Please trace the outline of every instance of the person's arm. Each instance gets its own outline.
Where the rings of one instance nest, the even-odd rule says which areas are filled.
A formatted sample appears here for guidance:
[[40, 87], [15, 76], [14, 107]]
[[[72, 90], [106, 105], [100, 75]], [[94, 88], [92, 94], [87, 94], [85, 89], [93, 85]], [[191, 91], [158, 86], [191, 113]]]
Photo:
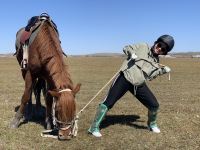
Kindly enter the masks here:
[[171, 70], [168, 66], [164, 66], [162, 65], [161, 67], [153, 71], [150, 76], [150, 80], [154, 79], [159, 75], [161, 75], [171, 72]]
[[171, 69], [167, 66], [162, 66], [161, 68], [160, 75], [165, 74], [171, 72]]
[[127, 47], [126, 45], [123, 49], [123, 51], [128, 57], [128, 59], [133, 59], [133, 60], [137, 58], [136, 51], [136, 47], [134, 44], [133, 46], [129, 45]]

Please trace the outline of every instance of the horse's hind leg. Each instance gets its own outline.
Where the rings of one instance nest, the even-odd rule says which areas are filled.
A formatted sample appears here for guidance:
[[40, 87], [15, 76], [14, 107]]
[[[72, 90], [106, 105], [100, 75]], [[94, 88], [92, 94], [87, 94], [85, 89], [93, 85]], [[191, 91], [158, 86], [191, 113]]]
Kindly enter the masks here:
[[35, 114], [37, 117], [38, 118], [44, 118], [44, 112], [42, 108], [41, 99], [41, 93], [42, 91], [45, 87], [45, 80], [40, 78], [39, 77], [37, 81], [36, 82], [36, 83], [33, 88], [36, 101], [36, 105]]
[[11, 122], [10, 127], [13, 128], [17, 128], [19, 126], [20, 120], [23, 116], [25, 107], [30, 98], [32, 89], [32, 77], [30, 71], [27, 71], [27, 72], [24, 78], [25, 80], [25, 90], [21, 100], [21, 104], [19, 108], [14, 117], [14, 118]]
[[[28, 104], [25, 109], [25, 114], [24, 115], [26, 120], [28, 121], [32, 119], [33, 115], [33, 106], [32, 101], [32, 97], [31, 95], [29, 100], [28, 103]], [[31, 90], [31, 94], [32, 96], [32, 91]]]

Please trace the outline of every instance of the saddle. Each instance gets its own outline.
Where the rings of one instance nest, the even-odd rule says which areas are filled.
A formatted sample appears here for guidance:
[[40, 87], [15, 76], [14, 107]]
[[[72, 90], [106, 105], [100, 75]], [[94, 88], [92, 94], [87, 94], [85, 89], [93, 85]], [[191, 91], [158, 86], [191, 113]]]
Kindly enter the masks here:
[[22, 49], [23, 53], [23, 58], [21, 64], [21, 69], [27, 69], [28, 63], [28, 49], [31, 44], [35, 38], [38, 32], [44, 21], [48, 20], [51, 24], [55, 30], [58, 34], [59, 35], [56, 24], [51, 20], [50, 16], [46, 13], [43, 13], [39, 16], [33, 16], [28, 22], [27, 26], [21, 29], [17, 34], [16, 45], [17, 49], [15, 54], [14, 55], [18, 54], [19, 50]]

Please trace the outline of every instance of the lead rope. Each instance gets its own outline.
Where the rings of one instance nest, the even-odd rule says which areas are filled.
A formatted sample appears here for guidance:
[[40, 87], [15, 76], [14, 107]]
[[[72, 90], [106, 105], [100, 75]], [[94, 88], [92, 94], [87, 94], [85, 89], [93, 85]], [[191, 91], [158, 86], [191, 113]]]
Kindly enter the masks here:
[[[168, 73], [168, 78], [169, 82], [171, 80], [171, 76], [169, 71]], [[159, 66], [164, 67], [166, 66], [164, 65], [159, 63]]]
[[[74, 135], [75, 137], [77, 135], [78, 129], [78, 124], [77, 126], [78, 122], [79, 116], [87, 107], [101, 92], [116, 76], [120, 73], [121, 69], [119, 70], [118, 70], [106, 84], [97, 92], [95, 96], [93, 96], [91, 100], [77, 113], [75, 118], [73, 131], [72, 132]], [[48, 135], [49, 136], [42, 136], [42, 134], [41, 132], [41, 136], [44, 137], [51, 137]], [[60, 91], [60, 92], [69, 91], [67, 90], [62, 90], [64, 91]], [[169, 81], [170, 79], [170, 72], [169, 74]], [[135, 92], [137, 89], [137, 87], [135, 87]], [[53, 136], [52, 138], [54, 138]]]
[[91, 100], [76, 114], [74, 122], [74, 127], [72, 131], [73, 136], [77, 137], [75, 136], [77, 136], [78, 128], [78, 124], [79, 116], [86, 108], [99, 94], [114, 78], [119, 74], [120, 70], [118, 71], [117, 72], [104, 86], [97, 92], [95, 96], [93, 96]]
[[[99, 94], [112, 80], [120, 73], [121, 69], [119, 70], [118, 70], [116, 74], [103, 86], [91, 100], [77, 113], [76, 117], [79, 118], [79, 116], [91, 102], [96, 98]], [[137, 86], [135, 86], [134, 89], [134, 94], [136, 94], [137, 88]], [[170, 80], [171, 79], [170, 72], [168, 74], [168, 80]], [[165, 65], [159, 64], [160, 66], [164, 66]]]
[[53, 124], [56, 128], [57, 125], [55, 117], [55, 107], [56, 105], [55, 98], [53, 98], [52, 110], [52, 114]]
[[95, 96], [93, 96], [91, 100], [77, 113], [77, 117], [79, 118], [79, 114], [83, 112], [88, 105], [96, 98], [99, 94], [111, 81], [119, 74], [120, 70], [118, 71], [117, 72], [105, 85], [97, 92]]
[[[121, 69], [121, 67], [112, 78], [102, 87], [90, 101], [77, 113], [77, 117], [79, 118], [79, 116], [91, 102], [96, 98], [99, 94], [111, 81], [120, 73]], [[137, 90], [137, 87], [135, 87], [135, 91]], [[131, 58], [128, 62], [132, 60]], [[134, 92], [134, 93], [135, 93], [135, 92]]]

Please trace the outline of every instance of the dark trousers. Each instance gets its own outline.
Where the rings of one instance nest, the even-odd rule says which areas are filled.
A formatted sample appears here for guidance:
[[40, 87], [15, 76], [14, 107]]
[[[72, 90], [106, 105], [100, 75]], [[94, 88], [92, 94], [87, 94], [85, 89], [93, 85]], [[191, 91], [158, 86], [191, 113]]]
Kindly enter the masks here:
[[142, 85], [137, 87], [137, 88], [128, 81], [125, 78], [123, 74], [124, 73], [120, 73], [116, 78], [112, 85], [111, 86], [106, 98], [105, 99], [103, 103], [105, 105], [109, 108], [107, 109], [111, 109], [118, 100], [128, 91], [130, 91], [134, 96], [134, 89], [136, 89], [136, 92], [135, 97], [145, 106], [151, 111], [157, 111], [158, 107], [159, 109], [159, 104], [157, 100], [151, 91], [145, 83]]

